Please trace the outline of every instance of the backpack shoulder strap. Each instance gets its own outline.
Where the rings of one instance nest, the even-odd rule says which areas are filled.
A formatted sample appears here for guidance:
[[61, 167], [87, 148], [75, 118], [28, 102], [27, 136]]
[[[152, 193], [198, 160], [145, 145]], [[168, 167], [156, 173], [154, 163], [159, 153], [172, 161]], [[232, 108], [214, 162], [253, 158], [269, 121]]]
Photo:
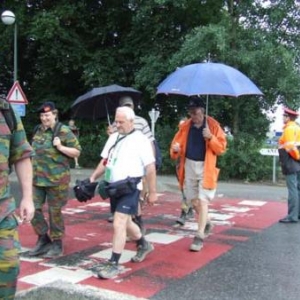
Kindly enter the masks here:
[[59, 135], [61, 128], [63, 125], [61, 122], [56, 122], [56, 123], [53, 130], [53, 140], [55, 137], [59, 137]]
[[3, 105], [1, 105], [1, 111], [9, 128], [12, 133], [16, 130], [17, 130], [17, 121], [14, 110], [13, 109], [11, 105], [11, 104], [6, 101], [4, 102], [2, 102]]

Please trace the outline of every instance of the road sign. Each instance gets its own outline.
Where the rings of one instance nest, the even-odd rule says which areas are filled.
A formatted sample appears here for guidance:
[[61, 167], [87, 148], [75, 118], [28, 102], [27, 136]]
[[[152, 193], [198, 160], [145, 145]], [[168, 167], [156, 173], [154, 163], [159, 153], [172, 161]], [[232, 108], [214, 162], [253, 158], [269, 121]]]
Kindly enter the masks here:
[[7, 97], [7, 101], [11, 103], [22, 104], [28, 104], [28, 101], [18, 81], [16, 81], [10, 90]]
[[20, 117], [24, 117], [26, 114], [26, 109], [25, 104], [18, 104], [12, 103], [12, 106], [14, 110]]
[[260, 149], [260, 153], [261, 155], [274, 156], [279, 156], [278, 149], [264, 148], [262, 149]]

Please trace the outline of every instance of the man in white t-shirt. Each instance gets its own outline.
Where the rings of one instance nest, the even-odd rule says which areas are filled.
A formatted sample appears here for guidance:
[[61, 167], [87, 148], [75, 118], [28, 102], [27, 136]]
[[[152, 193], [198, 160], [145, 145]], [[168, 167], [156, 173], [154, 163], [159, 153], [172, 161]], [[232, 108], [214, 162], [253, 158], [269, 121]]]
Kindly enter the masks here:
[[[150, 141], [146, 136], [139, 131], [134, 129], [134, 121], [135, 115], [133, 110], [128, 107], [120, 107], [116, 109], [115, 123], [117, 128], [117, 132], [111, 134], [105, 145], [101, 154], [102, 159], [90, 178], [90, 182], [94, 182], [98, 178], [104, 174], [105, 181], [111, 183], [126, 179], [128, 177], [141, 179], [145, 175], [149, 189], [149, 194], [147, 200], [150, 205], [157, 200], [156, 187], [156, 176], [155, 159]], [[137, 254], [130, 260], [133, 262], [142, 262], [148, 254], [154, 250], [154, 246], [145, 239], [138, 225], [132, 221], [131, 216], [137, 214], [141, 183], [138, 183], [137, 188], [128, 194], [115, 197], [110, 197], [111, 212], [114, 214], [113, 227], [114, 228], [112, 254], [110, 259], [104, 264], [98, 273], [98, 278], [102, 278], [107, 279], [116, 276], [119, 272], [118, 263], [126, 242], [126, 233], [133, 240], [137, 241]]]
[[[148, 138], [151, 143], [154, 154], [155, 153], [154, 138], [154, 137], [147, 121], [147, 120], [142, 117], [138, 116], [135, 113], [134, 122], [134, 129], [140, 131]], [[142, 214], [141, 201], [143, 204], [146, 197], [148, 190], [145, 180], [141, 180], [143, 181], [143, 187], [140, 194], [140, 200], [137, 214], [133, 216], [133, 221], [140, 227], [144, 234], [145, 232], [146, 234], [146, 229], [142, 218]], [[120, 98], [119, 102], [119, 106], [122, 107], [124, 106], [129, 107], [133, 110], [134, 110], [134, 103], [133, 99], [129, 96], [124, 96]], [[107, 132], [109, 135], [117, 131], [116, 125], [114, 122], [112, 125], [108, 126]], [[113, 214], [108, 220], [110, 222], [114, 221], [113, 220]]]

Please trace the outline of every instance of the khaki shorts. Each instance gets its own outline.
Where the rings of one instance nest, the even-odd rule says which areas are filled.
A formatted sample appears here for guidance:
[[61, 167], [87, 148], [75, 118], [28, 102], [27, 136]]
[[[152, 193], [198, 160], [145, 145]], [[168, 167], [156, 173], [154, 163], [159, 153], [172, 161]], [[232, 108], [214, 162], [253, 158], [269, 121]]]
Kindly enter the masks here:
[[200, 199], [201, 201], [205, 201], [209, 202], [212, 201], [215, 195], [216, 191], [216, 189], [204, 189], [202, 186], [203, 180], [204, 166], [204, 162], [202, 161], [194, 161], [186, 158], [185, 163], [185, 193], [187, 200], [188, 203], [191, 203], [191, 200], [196, 199]]

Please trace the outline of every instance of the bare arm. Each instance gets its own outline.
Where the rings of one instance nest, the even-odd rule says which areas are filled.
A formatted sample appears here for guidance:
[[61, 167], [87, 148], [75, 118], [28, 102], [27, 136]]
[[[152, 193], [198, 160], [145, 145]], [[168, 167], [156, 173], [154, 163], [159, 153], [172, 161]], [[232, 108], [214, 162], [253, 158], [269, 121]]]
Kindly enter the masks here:
[[149, 193], [148, 201], [150, 204], [155, 202], [156, 200], [157, 202], [156, 185], [156, 172], [155, 163], [152, 163], [146, 166], [146, 176], [145, 174], [148, 185]]
[[105, 170], [105, 163], [104, 165], [105, 159], [101, 159], [100, 163], [98, 165], [90, 177], [90, 181], [93, 182], [97, 180], [98, 178], [102, 176]]
[[18, 179], [20, 184], [22, 195], [21, 201], [20, 204], [20, 216], [23, 221], [27, 221], [27, 222], [31, 221], [34, 215], [34, 209], [32, 189], [32, 168], [31, 159], [29, 158], [25, 158], [15, 163], [15, 168]]
[[61, 141], [59, 137], [55, 137], [53, 141], [53, 145], [62, 153], [66, 155], [71, 158], [75, 158], [80, 156], [80, 151], [77, 149], [72, 147], [68, 147], [61, 144]]

